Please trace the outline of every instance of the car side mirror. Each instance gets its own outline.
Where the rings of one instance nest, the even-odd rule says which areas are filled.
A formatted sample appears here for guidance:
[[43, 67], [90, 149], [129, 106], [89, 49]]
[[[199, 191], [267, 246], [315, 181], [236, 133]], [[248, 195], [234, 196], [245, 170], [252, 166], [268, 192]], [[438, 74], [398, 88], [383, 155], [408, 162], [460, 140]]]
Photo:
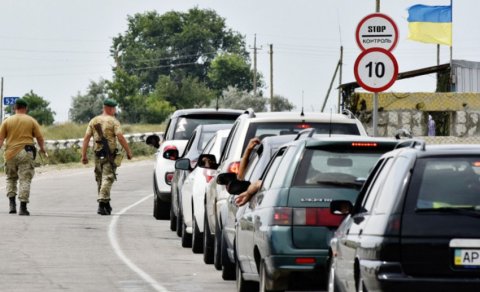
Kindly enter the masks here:
[[236, 180], [237, 180], [237, 175], [234, 173], [222, 173], [218, 175], [216, 180], [217, 184], [222, 185], [227, 185], [232, 182]]
[[183, 170], [187, 170], [188, 171], [192, 170], [190, 163], [190, 159], [186, 158], [181, 158], [177, 160], [176, 159], [175, 165], [175, 169]]
[[242, 193], [246, 191], [250, 185], [250, 182], [248, 181], [244, 181], [236, 180], [236, 179], [227, 184], [226, 188], [228, 192], [229, 193], [233, 195], [237, 195]]
[[201, 154], [198, 159], [197, 166], [202, 168], [211, 169], [216, 169], [218, 168], [218, 164], [216, 163], [216, 159], [215, 155], [211, 154]]
[[351, 214], [353, 210], [353, 206], [351, 202], [347, 200], [335, 200], [330, 203], [330, 212], [335, 215], [346, 215]]
[[147, 137], [145, 141], [146, 144], [150, 146], [155, 147], [157, 150], [160, 146], [160, 137], [158, 135], [154, 134], [147, 136]]

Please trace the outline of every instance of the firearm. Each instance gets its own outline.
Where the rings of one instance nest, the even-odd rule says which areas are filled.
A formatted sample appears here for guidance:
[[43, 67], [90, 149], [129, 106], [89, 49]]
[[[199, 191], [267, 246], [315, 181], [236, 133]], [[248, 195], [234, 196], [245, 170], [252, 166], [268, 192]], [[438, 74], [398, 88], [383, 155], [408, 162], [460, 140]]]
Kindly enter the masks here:
[[104, 134], [100, 123], [98, 123], [94, 125], [94, 127], [98, 134], [99, 135], [100, 141], [96, 141], [96, 143], [101, 143], [102, 147], [101, 151], [100, 149], [100, 154], [96, 154], [101, 158], [106, 158], [112, 167], [114, 179], [117, 180], [116, 174], [115, 172], [116, 168], [115, 161], [115, 154], [111, 152], [108, 144], [108, 140], [104, 137]]

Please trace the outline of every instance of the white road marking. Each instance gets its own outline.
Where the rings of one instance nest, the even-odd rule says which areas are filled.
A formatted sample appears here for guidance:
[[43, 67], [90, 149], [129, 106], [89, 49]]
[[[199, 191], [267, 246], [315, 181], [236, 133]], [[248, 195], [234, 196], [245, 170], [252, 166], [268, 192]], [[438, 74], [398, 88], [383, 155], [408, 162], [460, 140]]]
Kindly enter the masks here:
[[155, 290], [159, 292], [169, 292], [166, 288], [161, 285], [156, 281], [148, 274], [141, 269], [130, 260], [123, 252], [117, 240], [116, 232], [116, 228], [119, 218], [130, 209], [140, 204], [154, 195], [152, 194], [145, 197], [133, 204], [123, 209], [114, 215], [109, 226], [108, 233], [109, 240], [112, 247], [115, 252], [120, 259], [133, 271], [137, 274]]

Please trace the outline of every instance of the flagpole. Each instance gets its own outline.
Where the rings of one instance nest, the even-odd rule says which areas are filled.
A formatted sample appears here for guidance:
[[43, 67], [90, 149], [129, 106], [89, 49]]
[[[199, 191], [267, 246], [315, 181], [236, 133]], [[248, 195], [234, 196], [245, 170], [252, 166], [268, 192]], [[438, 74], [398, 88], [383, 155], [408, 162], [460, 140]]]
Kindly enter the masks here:
[[451, 18], [452, 16], [451, 25], [451, 39], [452, 37], [450, 48], [450, 91], [453, 91], [454, 86], [453, 85], [453, 0], [450, 0], [451, 12]]

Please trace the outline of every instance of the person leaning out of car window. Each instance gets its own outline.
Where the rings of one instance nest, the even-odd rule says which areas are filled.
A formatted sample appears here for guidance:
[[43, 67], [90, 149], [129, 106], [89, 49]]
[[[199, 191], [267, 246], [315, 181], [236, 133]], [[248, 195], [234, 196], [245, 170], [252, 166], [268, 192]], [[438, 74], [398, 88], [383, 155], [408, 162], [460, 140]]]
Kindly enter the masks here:
[[[247, 167], [249, 158], [252, 151], [256, 145], [260, 144], [260, 139], [254, 136], [249, 142], [242, 157], [240, 164], [239, 171], [237, 175], [237, 180], [244, 180], [246, 167]], [[246, 191], [240, 194], [235, 198], [235, 202], [238, 206], [242, 206], [247, 203], [250, 199], [259, 189], [261, 185], [262, 180], [257, 180], [251, 184]]]

